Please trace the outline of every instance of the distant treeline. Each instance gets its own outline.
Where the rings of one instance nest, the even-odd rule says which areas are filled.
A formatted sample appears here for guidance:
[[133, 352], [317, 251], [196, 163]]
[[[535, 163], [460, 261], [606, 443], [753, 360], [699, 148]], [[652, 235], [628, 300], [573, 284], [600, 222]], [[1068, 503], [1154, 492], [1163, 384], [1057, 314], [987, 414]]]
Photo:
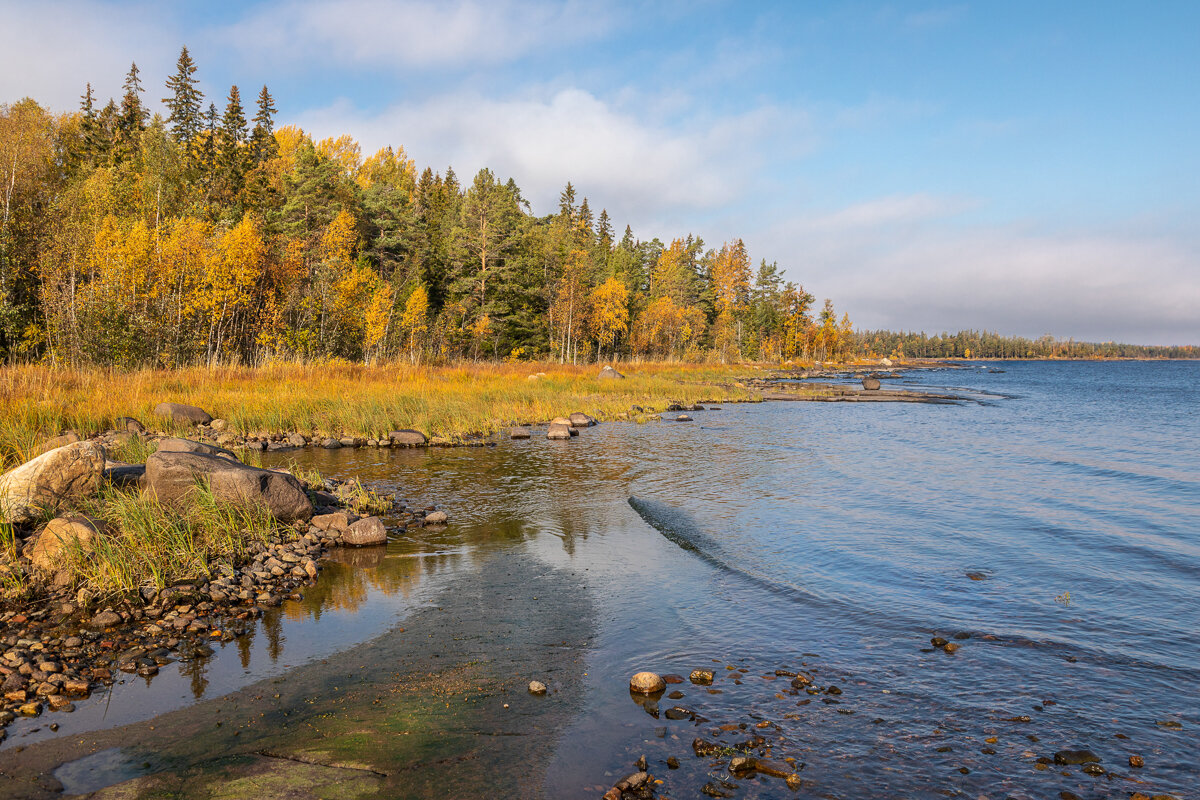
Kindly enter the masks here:
[[994, 332], [966, 331], [929, 335], [923, 332], [862, 331], [856, 334], [857, 349], [864, 353], [919, 358], [1136, 358], [1200, 358], [1200, 346], [1192, 345], [1166, 346], [1147, 346], [1108, 342], [1098, 343], [1058, 339], [1049, 335], [1034, 339], [1006, 336]]
[[631, 357], [722, 361], [845, 358], [855, 345], [850, 320], [783, 277], [778, 265], [761, 259], [756, 268], [741, 238], [712, 249], [694, 234], [646, 241], [615, 227], [606, 210], [596, 213], [568, 181], [554, 213], [537, 216], [515, 182], [483, 169], [462, 184], [452, 170], [419, 169], [401, 146], [366, 155], [349, 135], [315, 141], [300, 128], [275, 125], [275, 102], [265, 85], [250, 110], [234, 85], [220, 110], [198, 90], [195, 64], [184, 47], [175, 72], [158, 91], [169, 115], [150, 114], [137, 65], [129, 70], [120, 99], [99, 102], [88, 84], [77, 111], [56, 115], [30, 98], [0, 108], [0, 358], [74, 365], [175, 366], [202, 363], [260, 364], [273, 359], [426, 360], [551, 358], [568, 362]]

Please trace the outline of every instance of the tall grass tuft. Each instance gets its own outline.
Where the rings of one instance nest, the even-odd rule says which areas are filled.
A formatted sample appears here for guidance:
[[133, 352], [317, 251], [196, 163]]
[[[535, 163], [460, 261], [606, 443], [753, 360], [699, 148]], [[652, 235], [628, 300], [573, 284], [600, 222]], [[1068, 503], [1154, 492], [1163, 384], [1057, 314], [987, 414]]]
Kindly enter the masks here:
[[88, 511], [107, 525], [107, 534], [98, 538], [94, 552], [86, 556], [70, 559], [73, 583], [87, 585], [90, 590], [103, 595], [130, 592], [148, 584], [158, 589], [179, 581], [206, 578], [215, 563], [236, 561], [245, 556], [251, 542], [265, 542], [276, 529], [276, 522], [266, 510], [258, 507], [225, 504], [217, 501], [207, 486], [200, 483], [185, 511], [166, 506], [152, 496], [109, 489], [91, 503]]

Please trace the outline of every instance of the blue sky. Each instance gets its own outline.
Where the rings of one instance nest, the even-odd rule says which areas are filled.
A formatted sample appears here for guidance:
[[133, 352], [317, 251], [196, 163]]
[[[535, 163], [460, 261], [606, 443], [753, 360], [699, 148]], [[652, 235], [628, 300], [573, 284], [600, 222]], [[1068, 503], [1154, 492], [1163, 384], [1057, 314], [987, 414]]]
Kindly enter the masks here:
[[0, 3], [0, 103], [30, 95], [58, 110], [71, 109], [89, 79], [103, 97], [116, 94], [129, 61], [136, 59], [156, 101], [182, 43], [192, 49], [204, 90], [221, 104], [232, 82], [250, 97], [265, 82], [276, 96], [282, 122], [298, 123], [318, 137], [349, 132], [369, 152], [385, 144], [403, 145], [421, 167], [451, 165], [466, 179], [483, 165], [516, 179], [539, 213], [550, 213], [566, 179], [642, 238], [700, 234], [711, 246], [740, 235], [755, 257], [780, 262], [790, 278], [849, 312], [858, 326], [942, 330], [977, 326], [1008, 333], [1160, 343], [1200, 342], [1200, 136], [1200, 2], [912, 2], [658, 3], [410, 2], [274, 0], [260, 3]]

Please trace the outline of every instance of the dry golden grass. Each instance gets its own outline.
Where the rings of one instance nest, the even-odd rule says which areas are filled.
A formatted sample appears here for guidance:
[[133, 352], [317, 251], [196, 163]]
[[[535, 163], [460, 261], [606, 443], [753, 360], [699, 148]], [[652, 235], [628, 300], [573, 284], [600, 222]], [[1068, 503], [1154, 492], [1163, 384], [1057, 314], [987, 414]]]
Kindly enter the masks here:
[[[398, 364], [367, 366], [342, 363], [282, 364], [259, 368], [195, 368], [171, 371], [64, 370], [40, 366], [17, 366], [0, 369], [0, 459], [5, 469], [29, 457], [39, 442], [69, 429], [85, 434], [110, 428], [115, 417], [132, 416], [153, 429], [171, 426], [153, 416], [154, 407], [165, 400], [196, 405], [227, 421], [233, 431], [301, 432], [310, 435], [384, 436], [389, 430], [407, 427], [450, 438], [494, 432], [520, 422], [541, 421], [579, 410], [605, 420], [626, 415], [633, 404], [660, 411], [671, 399], [689, 403], [710, 399], [751, 399], [753, 393], [735, 383], [737, 377], [756, 372], [748, 365], [622, 364], [626, 380], [600, 380], [598, 367], [532, 363], [418, 367]], [[532, 381], [528, 375], [545, 373]]]

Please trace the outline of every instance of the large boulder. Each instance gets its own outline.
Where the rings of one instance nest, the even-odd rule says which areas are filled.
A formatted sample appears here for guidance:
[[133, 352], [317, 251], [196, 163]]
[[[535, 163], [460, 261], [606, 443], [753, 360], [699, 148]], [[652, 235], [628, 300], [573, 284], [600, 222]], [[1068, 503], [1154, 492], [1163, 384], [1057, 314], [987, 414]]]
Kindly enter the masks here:
[[266, 507], [277, 520], [287, 523], [300, 519], [307, 520], [313, 515], [312, 505], [300, 481], [288, 473], [256, 468], [216, 455], [200, 453], [159, 451], [147, 457], [144, 486], [163, 503], [177, 507], [186, 505], [199, 480], [207, 480], [215, 499], [230, 504]]
[[881, 384], [878, 378], [870, 376], [862, 378], [862, 384], [864, 389], [870, 391], [875, 391], [880, 389]]
[[548, 429], [547, 438], [553, 440], [570, 440], [572, 433], [571, 426], [556, 422], [551, 424]]
[[393, 446], [422, 446], [427, 443], [427, 439], [425, 435], [418, 431], [410, 429], [390, 431], [388, 437]]
[[601, 370], [598, 377], [602, 379], [623, 379], [625, 376], [610, 365], [605, 365]]
[[236, 462], [240, 461], [236, 454], [224, 448], [188, 439], [171, 437], [163, 439], [158, 443], [157, 452], [167, 452], [196, 453], [215, 456]]
[[103, 527], [101, 522], [85, 516], [73, 515], [53, 519], [48, 523], [34, 541], [29, 551], [29, 558], [35, 568], [44, 575], [52, 575], [66, 565], [66, 560], [73, 549], [84, 555], [93, 551], [95, 546], [95, 540], [99, 537]]
[[568, 418], [569, 424], [573, 427], [587, 427], [595, 425], [596, 421], [593, 417], [581, 412], [575, 412], [570, 414]]
[[346, 545], [355, 546], [368, 546], [386, 544], [387, 539], [385, 526], [379, 518], [373, 516], [361, 519], [351, 524], [343, 535], [343, 541]]
[[211, 422], [213, 418], [209, 413], [197, 407], [173, 402], [165, 402], [159, 404], [154, 410], [155, 415], [171, 419], [175, 423], [182, 424], [205, 425]]
[[83, 441], [53, 449], [19, 466], [0, 476], [0, 520], [16, 524], [30, 522], [48, 511], [52, 511], [65, 501], [90, 495], [96, 492], [100, 485], [106, 461], [104, 447], [93, 441]]

